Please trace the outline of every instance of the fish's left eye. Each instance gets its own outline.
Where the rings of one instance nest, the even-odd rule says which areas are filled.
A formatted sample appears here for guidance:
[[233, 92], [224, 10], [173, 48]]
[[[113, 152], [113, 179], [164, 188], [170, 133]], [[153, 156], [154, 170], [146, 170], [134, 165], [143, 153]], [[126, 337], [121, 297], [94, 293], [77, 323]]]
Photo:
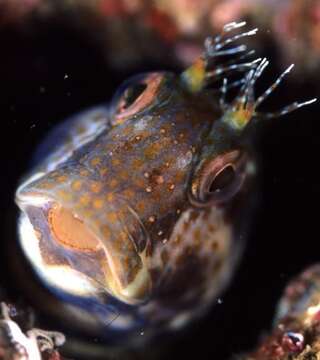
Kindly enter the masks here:
[[147, 86], [144, 82], [140, 83], [133, 84], [127, 87], [123, 95], [123, 97], [121, 105], [122, 109], [118, 109], [121, 111], [126, 109], [134, 103], [144, 91], [147, 87]]
[[195, 176], [191, 188], [189, 195], [190, 202], [197, 207], [204, 207], [225, 202], [232, 198], [240, 189], [245, 177], [245, 162], [246, 156], [237, 151], [231, 151], [231, 152], [217, 156], [217, 157], [204, 163]]
[[119, 123], [140, 111], [149, 106], [154, 99], [156, 95], [163, 77], [163, 73], [147, 73], [145, 74], [137, 75], [124, 82], [119, 88], [112, 101], [112, 107], [113, 123]]

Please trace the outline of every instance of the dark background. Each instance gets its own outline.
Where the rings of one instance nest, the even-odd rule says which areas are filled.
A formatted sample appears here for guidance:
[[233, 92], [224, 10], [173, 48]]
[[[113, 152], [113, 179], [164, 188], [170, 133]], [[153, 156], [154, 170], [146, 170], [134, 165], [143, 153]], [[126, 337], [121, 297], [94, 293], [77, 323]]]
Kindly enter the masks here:
[[[204, 320], [193, 325], [191, 331], [170, 347], [170, 358], [187, 354], [190, 358], [213, 359], [227, 359], [254, 346], [262, 333], [270, 327], [276, 304], [287, 281], [310, 264], [319, 261], [319, 211], [320, 195], [319, 184], [320, 104], [318, 103], [282, 118], [265, 122], [259, 126], [256, 139], [256, 150], [260, 157], [260, 189], [257, 209], [253, 215], [253, 224], [244, 258], [229, 290], [221, 297], [222, 301]], [[82, 32], [68, 25], [61, 18], [48, 22], [34, 21], [26, 28], [7, 26], [0, 31], [0, 161], [0, 201], [1, 239], [2, 249], [15, 240], [15, 217], [14, 192], [19, 178], [27, 169], [33, 149], [48, 130], [68, 116], [82, 109], [108, 100], [116, 88], [127, 76], [141, 71], [164, 68], [162, 63], [157, 64], [148, 60], [124, 71], [116, 71], [106, 65], [101, 49]], [[318, 95], [320, 74], [314, 72], [309, 78], [302, 73], [303, 78], [289, 79], [265, 105], [265, 109], [275, 109], [295, 100], [305, 100]], [[8, 269], [8, 263], [13, 261], [3, 250], [1, 255], [1, 282], [13, 298], [24, 297]], [[277, 61], [277, 52], [271, 42], [266, 42], [265, 54], [272, 57], [273, 64], [260, 81], [258, 88], [266, 86], [280, 70]]]

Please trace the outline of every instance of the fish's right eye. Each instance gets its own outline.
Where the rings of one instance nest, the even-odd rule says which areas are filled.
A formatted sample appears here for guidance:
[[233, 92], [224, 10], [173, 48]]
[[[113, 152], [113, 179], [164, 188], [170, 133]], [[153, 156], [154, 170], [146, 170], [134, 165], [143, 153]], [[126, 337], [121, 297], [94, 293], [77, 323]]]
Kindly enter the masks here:
[[112, 114], [114, 117], [113, 122], [118, 123], [134, 115], [150, 105], [155, 100], [157, 96], [160, 84], [163, 78], [163, 73], [147, 73], [135, 76], [126, 81], [120, 86], [112, 100]]

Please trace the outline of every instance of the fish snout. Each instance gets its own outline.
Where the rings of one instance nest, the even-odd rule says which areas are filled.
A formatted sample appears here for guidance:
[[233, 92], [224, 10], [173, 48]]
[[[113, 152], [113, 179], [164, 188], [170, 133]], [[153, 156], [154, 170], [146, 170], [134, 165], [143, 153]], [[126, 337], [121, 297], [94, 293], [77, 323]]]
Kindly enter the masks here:
[[143, 226], [120, 201], [115, 201], [102, 209], [76, 206], [71, 192], [69, 199], [59, 196], [62, 190], [56, 191], [52, 188], [49, 193], [39, 185], [33, 184], [29, 189], [25, 188], [21, 189], [17, 192], [16, 201], [22, 212], [19, 228], [20, 240], [24, 251], [35, 269], [46, 283], [59, 289], [73, 294], [85, 296], [97, 296], [104, 292], [110, 294], [117, 299], [128, 304], [137, 304], [145, 302], [151, 296], [152, 286], [151, 277], [148, 268], [148, 260], [146, 252], [146, 241]]

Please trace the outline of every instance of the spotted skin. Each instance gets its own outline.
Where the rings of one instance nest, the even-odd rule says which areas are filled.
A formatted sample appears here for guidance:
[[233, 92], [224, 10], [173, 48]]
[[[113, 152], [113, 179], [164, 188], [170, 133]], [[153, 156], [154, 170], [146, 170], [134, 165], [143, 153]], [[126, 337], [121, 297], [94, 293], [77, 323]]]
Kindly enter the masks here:
[[[84, 303], [89, 299], [85, 310], [108, 328], [107, 334], [117, 333], [117, 341], [127, 341], [127, 337], [118, 336], [119, 332], [129, 334], [143, 327], [150, 330], [148, 334], [167, 329], [178, 329], [206, 310], [227, 284], [241, 252], [243, 235], [237, 226], [243, 222], [251, 201], [247, 191], [255, 165], [248, 139], [247, 125], [260, 101], [254, 102], [253, 86], [265, 67], [265, 60], [219, 67], [206, 71], [211, 57], [216, 61], [227, 42], [223, 36], [230, 31], [244, 25], [232, 23], [212, 42], [207, 53], [181, 75], [165, 72], [145, 74], [126, 84], [124, 89], [120, 89], [108, 108], [98, 108], [76, 116], [56, 146], [17, 189], [16, 200], [22, 212], [19, 224], [20, 239], [23, 250], [46, 285], [60, 294], [68, 294], [69, 303]], [[250, 69], [238, 95], [229, 106], [217, 96], [216, 90], [207, 88], [208, 77], [238, 69]], [[111, 322], [105, 320], [115, 311], [119, 313]], [[226, 81], [224, 81], [223, 97], [226, 91]], [[230, 54], [241, 50], [237, 47]], [[99, 314], [93, 312], [99, 307]], [[93, 302], [100, 305], [92, 307]]]
[[[180, 214], [186, 207], [186, 195], [185, 191], [195, 154], [212, 122], [211, 115], [219, 113], [210, 103], [206, 104], [191, 103], [178, 93], [168, 99], [166, 106], [173, 108], [171, 112], [163, 115], [162, 106], [157, 106], [152, 110], [116, 126], [98, 136], [95, 140], [86, 145], [86, 150], [75, 150], [72, 157], [52, 171], [30, 183], [20, 191], [21, 197], [25, 193], [45, 196], [69, 209], [75, 210], [76, 214], [106, 241], [105, 246], [109, 247], [109, 251], [115, 254], [124, 271], [120, 282], [125, 286], [130, 283], [141, 267], [141, 261], [136, 254], [136, 247], [140, 253], [147, 247], [155, 247], [169, 237]], [[153, 242], [147, 245], [147, 239], [143, 239], [143, 243], [135, 243], [142, 240], [132, 232], [145, 232]], [[52, 250], [48, 251], [43, 247], [43, 258], [52, 257]], [[194, 133], [199, 134], [195, 139]], [[190, 118], [189, 123], [184, 120]]]

